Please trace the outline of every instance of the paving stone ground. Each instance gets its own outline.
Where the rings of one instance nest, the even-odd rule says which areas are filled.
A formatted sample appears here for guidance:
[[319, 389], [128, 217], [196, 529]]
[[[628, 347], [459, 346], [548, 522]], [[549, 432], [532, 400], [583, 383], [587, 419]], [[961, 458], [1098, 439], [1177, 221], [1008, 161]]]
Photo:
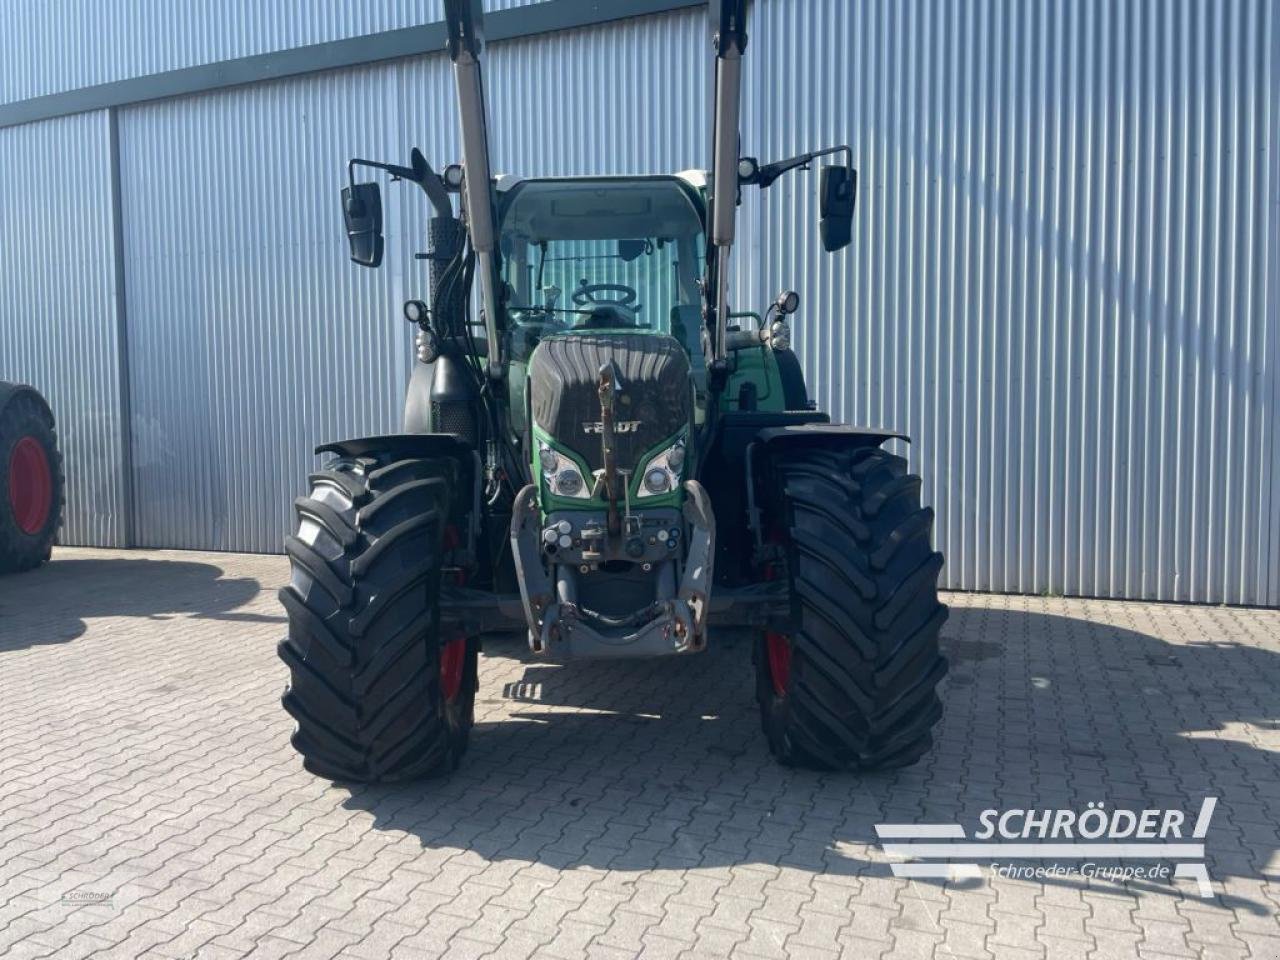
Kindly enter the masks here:
[[[0, 580], [0, 957], [310, 958], [535, 957], [942, 957], [969, 958], [1280, 957], [1280, 611], [955, 594], [943, 641], [952, 663], [937, 746], [922, 764], [885, 776], [819, 774], [776, 767], [759, 736], [748, 653], [738, 638], [719, 638], [704, 656], [638, 664], [536, 663], [516, 639], [491, 642], [482, 659], [476, 729], [463, 768], [451, 778], [408, 786], [344, 789], [306, 775], [288, 742], [292, 723], [278, 705], [286, 671], [274, 653], [284, 623], [274, 592], [287, 573], [281, 557], [60, 549], [45, 569]], [[971, 835], [984, 808], [1180, 808], [1194, 817], [1206, 795], [1221, 798], [1205, 841], [1213, 895], [1203, 900], [1187, 881], [1046, 878], [896, 879], [876, 841], [876, 823], [961, 823]]]

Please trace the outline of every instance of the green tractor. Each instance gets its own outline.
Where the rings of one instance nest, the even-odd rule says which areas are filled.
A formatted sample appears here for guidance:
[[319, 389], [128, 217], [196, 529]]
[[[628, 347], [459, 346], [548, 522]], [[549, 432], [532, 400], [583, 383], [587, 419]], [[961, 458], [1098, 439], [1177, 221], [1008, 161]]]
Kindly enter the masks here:
[[353, 158], [342, 200], [353, 262], [375, 268], [382, 260], [381, 195], [377, 182], [355, 182], [356, 167], [374, 168], [422, 188], [431, 207], [427, 254], [430, 300], [405, 303], [405, 316], [416, 328], [416, 359], [406, 399], [403, 433], [327, 443], [316, 451], [334, 455], [296, 504], [298, 531], [286, 541], [292, 577], [280, 594], [290, 625], [279, 652], [292, 674], [282, 703], [298, 724], [292, 741], [310, 772], [341, 782], [401, 781], [453, 769], [466, 748], [473, 717], [479, 643], [486, 634], [524, 633], [533, 656], [551, 660], [695, 655], [718, 637], [750, 635], [761, 720], [770, 750], [784, 764], [864, 771], [911, 764], [927, 750], [942, 708], [935, 689], [946, 669], [937, 638], [948, 611], [936, 598], [942, 556], [931, 548], [932, 510], [920, 506], [921, 480], [881, 445], [900, 433], [831, 423], [809, 400], [788, 327], [799, 298], [788, 291], [761, 313], [732, 313], [727, 302], [728, 267], [740, 195], [825, 156], [841, 158], [821, 171], [821, 236], [828, 252], [849, 244], [856, 189], [849, 147], [835, 147], [764, 165], [739, 153], [738, 118], [746, 0], [712, 4], [715, 89], [712, 170], [661, 176], [524, 179], [491, 175], [480, 62], [483, 45], [479, 0], [445, 0], [464, 160], [437, 173], [416, 148], [407, 166]]

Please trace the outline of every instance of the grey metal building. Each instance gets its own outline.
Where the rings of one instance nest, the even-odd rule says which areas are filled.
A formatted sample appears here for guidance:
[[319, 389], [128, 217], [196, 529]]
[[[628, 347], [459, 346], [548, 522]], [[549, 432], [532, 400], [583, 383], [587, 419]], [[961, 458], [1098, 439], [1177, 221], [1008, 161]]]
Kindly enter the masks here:
[[[862, 185], [852, 247], [831, 258], [819, 251], [813, 182], [803, 176], [746, 199], [732, 290], [737, 306], [760, 306], [786, 285], [802, 293], [796, 346], [821, 405], [840, 418], [898, 428], [914, 437], [909, 456], [937, 510], [944, 585], [955, 588], [1280, 605], [1280, 22], [1268, 0], [974, 0], [754, 0], [750, 14], [743, 152], [773, 160], [819, 144], [851, 143]], [[65, 543], [277, 552], [319, 440], [397, 429], [412, 353], [399, 302], [424, 290], [416, 262], [425, 220], [417, 198], [390, 196], [387, 265], [375, 273], [348, 264], [337, 195], [349, 156], [403, 159], [414, 144], [442, 164], [460, 152], [438, 4], [421, 0], [201, 0], [197, 3], [0, 0], [0, 171], [5, 189], [0, 240], [0, 378], [30, 381], [48, 394], [59, 418], [70, 481]], [[489, 2], [487, 78], [496, 169], [527, 174], [668, 172], [707, 164], [710, 50], [701, 0]]]

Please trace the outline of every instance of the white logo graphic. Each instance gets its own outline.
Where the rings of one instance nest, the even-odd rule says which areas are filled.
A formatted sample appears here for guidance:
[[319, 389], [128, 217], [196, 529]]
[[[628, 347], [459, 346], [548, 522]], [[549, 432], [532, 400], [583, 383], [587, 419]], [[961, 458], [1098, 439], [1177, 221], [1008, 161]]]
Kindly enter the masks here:
[[[637, 420], [630, 420], [628, 421], [616, 421], [614, 424], [614, 431], [618, 434], [626, 434], [638, 432], [641, 422]], [[585, 433], [592, 434], [603, 434], [603, 422], [583, 422], [582, 426]]]
[[1201, 898], [1213, 896], [1203, 845], [1218, 798], [1205, 797], [1187, 842], [1182, 838], [1187, 815], [1177, 809], [1105, 810], [1105, 803], [1089, 803], [1082, 813], [1071, 809], [982, 810], [973, 840], [968, 840], [962, 824], [876, 824], [885, 854], [915, 862], [892, 862], [893, 875], [906, 878], [980, 878], [981, 867], [971, 860], [1063, 860], [1047, 867], [995, 862], [990, 867], [1002, 877], [1037, 877], [1072, 874], [1123, 881], [1130, 879], [1165, 879], [1170, 875], [1168, 865], [1111, 867], [1099, 865], [1096, 860], [1175, 860], [1172, 877], [1196, 880]]

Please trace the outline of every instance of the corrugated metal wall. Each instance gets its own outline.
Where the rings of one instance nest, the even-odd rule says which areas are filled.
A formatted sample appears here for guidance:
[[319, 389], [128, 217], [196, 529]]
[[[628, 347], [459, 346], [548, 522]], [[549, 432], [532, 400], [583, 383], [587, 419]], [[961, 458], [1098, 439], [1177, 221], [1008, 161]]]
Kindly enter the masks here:
[[68, 481], [63, 542], [116, 547], [124, 542], [119, 400], [108, 115], [102, 111], [0, 130], [0, 166], [5, 186], [0, 222], [0, 379], [30, 383], [45, 395], [55, 412]]
[[[8, 25], [0, 34], [0, 104], [161, 72], [435, 22], [441, 19], [442, 0], [273, 0], [245, 2], [222, 0], [128, 0], [0, 0], [0, 22]], [[537, 0], [485, 0], [485, 10], [512, 9]]]
[[[909, 430], [911, 457], [935, 506], [949, 587], [1280, 604], [1279, 314], [1275, 282], [1280, 235], [1276, 102], [1280, 102], [1280, 23], [1266, 0], [1222, 2], [928, 3], [756, 0], [751, 13], [743, 149], [770, 160], [817, 145], [851, 142], [862, 181], [853, 248], [832, 258], [818, 250], [814, 175], [783, 180], [763, 197], [747, 191], [735, 273], [736, 307], [759, 306], [785, 285], [802, 291], [796, 341], [817, 396], [837, 416]], [[456, 157], [456, 118], [443, 56], [126, 109], [120, 116], [140, 539], [147, 545], [277, 550], [316, 439], [396, 426], [410, 353], [398, 301], [421, 290], [414, 261], [424, 205], [396, 186], [388, 190], [388, 265], [377, 274], [347, 264], [336, 195], [350, 154], [397, 158], [417, 143], [434, 162]], [[531, 174], [662, 172], [705, 164], [708, 61], [705, 15], [689, 11], [491, 46], [487, 78], [496, 169]], [[321, 386], [327, 378], [350, 384], [340, 396]]]
[[851, 420], [894, 425], [914, 436], [911, 458], [938, 510], [938, 543], [947, 556], [946, 584], [971, 589], [1280, 604], [1280, 448], [1276, 434], [1280, 324], [1276, 284], [1280, 65], [1276, 7], [1265, 0], [1029, 3], [765, 2], [754, 4], [755, 59], [743, 142], [766, 156], [788, 155], [814, 144], [849, 141], [861, 172], [861, 195], [852, 254], [828, 259], [817, 244], [811, 184], [793, 180], [768, 195], [753, 297], [763, 299], [785, 276], [797, 277], [811, 311], [799, 324], [799, 350], [825, 407]]
[[[457, 123], [449, 61], [439, 56], [243, 88], [227, 93], [143, 105], [122, 111], [120, 124], [138, 535], [140, 545], [278, 552], [318, 441], [398, 430], [410, 362], [411, 332], [399, 315], [405, 297], [425, 295], [425, 271], [411, 256], [424, 247], [426, 205], [413, 187], [386, 187], [387, 262], [380, 271], [361, 270], [349, 263], [338, 197], [350, 156], [404, 160], [415, 144], [440, 165], [457, 159]], [[521, 143], [543, 142], [520, 170], [547, 175], [592, 169], [665, 171], [692, 164], [702, 153], [702, 137], [695, 121], [704, 96], [679, 77], [705, 73], [703, 14], [694, 12], [494, 46], [487, 65], [497, 169], [516, 169]], [[652, 103], [653, 87], [664, 95], [693, 97], [660, 132], [650, 128], [616, 155], [606, 145], [630, 139], [636, 106]], [[560, 91], [583, 81], [605, 60], [618, 64], [617, 81], [597, 86], [569, 108]], [[528, 118], [555, 110], [554, 136], [539, 136]], [[669, 79], [657, 85], [648, 71], [656, 67]]]
[[398, 157], [408, 153], [393, 133], [398, 96], [397, 67], [381, 67], [316, 76], [193, 99], [160, 102], [123, 111], [120, 129], [132, 390], [137, 527], [140, 546], [278, 551], [318, 441], [397, 429], [410, 360], [410, 341], [397, 307], [404, 298], [401, 275], [412, 250], [397, 237], [402, 198], [389, 191], [388, 230], [393, 253], [383, 271], [361, 270], [349, 264], [338, 196], [349, 156]]

